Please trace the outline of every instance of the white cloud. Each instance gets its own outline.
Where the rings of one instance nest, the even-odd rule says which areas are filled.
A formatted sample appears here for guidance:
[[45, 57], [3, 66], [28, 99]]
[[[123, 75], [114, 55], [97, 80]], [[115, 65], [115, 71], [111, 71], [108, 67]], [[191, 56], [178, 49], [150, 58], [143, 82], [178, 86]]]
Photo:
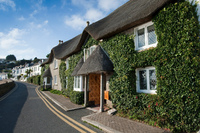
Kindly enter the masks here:
[[16, 46], [23, 46], [25, 45], [25, 41], [24, 41], [21, 39], [24, 34], [26, 33], [25, 30], [22, 30], [15, 28], [13, 29], [6, 34], [1, 32], [0, 35], [0, 48], [5, 49], [9, 49]]
[[21, 17], [17, 19], [20, 21], [26, 20], [25, 19], [22, 15]]
[[97, 9], [90, 9], [86, 12], [85, 17], [88, 21], [93, 22], [98, 20], [104, 17], [103, 12]]
[[16, 6], [14, 2], [15, 1], [9, 0], [0, 0], [0, 10], [2, 10], [6, 11], [8, 6], [9, 7], [10, 7], [14, 10], [16, 10], [15, 7]]
[[48, 24], [48, 20], [45, 20], [45, 21], [39, 24], [37, 24], [33, 22], [29, 23], [29, 27], [28, 25], [29, 30], [41, 29], [45, 27], [43, 26], [46, 26]]
[[38, 10], [34, 10], [30, 15], [30, 17], [32, 17], [38, 13]]
[[8, 51], [9, 54], [13, 54], [19, 59], [30, 59], [37, 56], [35, 55], [36, 51], [36, 50], [32, 48], [26, 48], [24, 49], [13, 49]]
[[103, 10], [106, 11], [108, 11], [116, 9], [121, 5], [127, 1], [129, 0], [98, 0], [98, 7]]
[[92, 8], [94, 4], [95, 6], [96, 2], [95, 0], [72, 0], [72, 4], [78, 6], [82, 7], [83, 8], [87, 8], [85, 9], [89, 8]]
[[65, 23], [67, 25], [70, 27], [71, 27], [77, 30], [83, 30], [86, 25], [86, 21], [84, 20], [85, 19], [78, 15], [74, 15], [70, 17], [68, 17], [66, 18]]

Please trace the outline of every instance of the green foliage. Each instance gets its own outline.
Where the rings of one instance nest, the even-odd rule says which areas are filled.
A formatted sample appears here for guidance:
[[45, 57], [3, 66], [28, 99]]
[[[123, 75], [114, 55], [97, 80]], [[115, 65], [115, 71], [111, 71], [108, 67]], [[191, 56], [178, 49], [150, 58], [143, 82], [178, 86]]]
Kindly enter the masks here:
[[118, 35], [114, 37], [109, 39], [102, 42], [101, 45], [107, 52], [108, 53], [111, 60], [113, 62], [115, 73], [112, 77], [110, 81], [110, 86], [111, 92], [110, 90], [112, 102], [119, 108], [124, 111], [133, 107], [132, 97], [135, 93], [135, 89], [131, 89], [135, 83], [135, 79], [133, 69], [131, 63], [132, 65], [133, 60], [136, 55], [135, 54], [133, 38], [126, 35]]
[[84, 92], [80, 92], [72, 91], [70, 93], [70, 99], [73, 103], [78, 104], [83, 104], [84, 102]]
[[64, 90], [66, 87], [66, 74], [65, 76], [66, 65], [65, 61], [61, 61], [59, 68], [60, 84], [61, 83], [62, 90]]
[[50, 90], [51, 93], [61, 95], [63, 93], [61, 91], [52, 89], [53, 90]]
[[162, 105], [158, 108], [161, 118], [171, 125], [175, 132], [186, 132], [197, 131], [200, 127], [200, 114], [198, 110], [200, 110], [200, 73], [200, 54], [199, 32], [200, 28], [196, 9], [196, 5], [194, 6], [188, 2], [178, 2], [180, 3], [171, 4], [167, 7], [160, 11], [158, 15], [154, 18], [154, 22], [156, 29], [156, 33], [158, 37], [158, 42], [159, 42], [156, 53], [154, 52], [157, 57], [160, 57], [155, 61], [158, 83], [157, 95], [163, 100], [159, 101]]
[[[152, 48], [139, 52], [134, 50], [135, 46], [131, 37], [124, 35], [118, 35], [102, 42], [101, 45], [108, 53], [112, 62], [113, 62], [115, 72], [110, 81], [111, 99], [114, 105], [119, 111], [133, 119], [143, 120], [151, 125], [159, 126], [165, 128], [169, 128], [174, 132], [193, 132], [199, 130], [200, 126], [200, 114], [198, 110], [200, 110], [200, 54], [199, 56], [200, 50], [199, 36], [200, 27], [196, 10], [196, 6], [186, 1], [182, 2], [170, 4], [163, 9], [155, 16], [153, 20], [157, 36], [158, 44], [156, 48]], [[156, 68], [157, 84], [157, 95], [141, 94], [136, 93], [136, 83], [135, 68], [143, 68], [148, 66], [153, 66]]]
[[33, 76], [28, 78], [27, 81], [28, 83], [32, 83], [38, 85], [40, 85], [41, 81], [40, 83], [41, 77], [41, 75], [37, 75], [39, 76]]
[[[199, 35], [200, 28], [196, 9], [196, 5], [193, 5], [187, 1], [180, 1], [177, 3], [169, 4], [159, 12], [153, 19], [157, 37], [158, 43], [156, 48], [152, 48], [139, 52], [134, 50], [135, 46], [134, 47], [133, 37], [126, 35], [118, 35], [102, 42], [101, 43], [90, 38], [87, 43], [83, 48], [87, 48], [95, 44], [100, 44], [109, 55], [110, 58], [113, 63], [115, 72], [110, 80], [110, 89], [111, 99], [114, 105], [118, 110], [132, 119], [136, 119], [144, 121], [152, 125], [170, 129], [174, 132], [194, 132], [200, 129], [200, 75], [200, 48]], [[136, 80], [135, 69], [147, 67], [148, 66], [153, 66], [156, 68], [157, 86], [157, 94], [155, 95], [136, 93]], [[69, 62], [70, 68], [65, 73], [68, 78], [68, 86], [65, 92], [68, 96], [74, 96], [73, 91], [73, 84], [74, 80], [71, 75], [77, 63], [83, 55], [82, 51], [81, 53], [71, 56]]]
[[40, 82], [40, 86], [41, 84], [42, 86], [44, 81], [42, 76], [47, 69], [49, 68], [49, 64], [45, 64], [41, 69], [41, 75]]
[[16, 59], [15, 55], [8, 55], [6, 58], [7, 61], [16, 61]]

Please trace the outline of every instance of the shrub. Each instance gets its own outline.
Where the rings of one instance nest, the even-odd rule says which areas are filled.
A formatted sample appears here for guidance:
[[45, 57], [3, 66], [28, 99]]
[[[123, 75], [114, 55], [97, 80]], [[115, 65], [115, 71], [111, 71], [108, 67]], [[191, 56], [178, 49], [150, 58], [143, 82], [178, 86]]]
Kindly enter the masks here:
[[83, 104], [84, 102], [84, 92], [80, 92], [72, 91], [70, 94], [70, 99], [73, 103], [78, 104]]

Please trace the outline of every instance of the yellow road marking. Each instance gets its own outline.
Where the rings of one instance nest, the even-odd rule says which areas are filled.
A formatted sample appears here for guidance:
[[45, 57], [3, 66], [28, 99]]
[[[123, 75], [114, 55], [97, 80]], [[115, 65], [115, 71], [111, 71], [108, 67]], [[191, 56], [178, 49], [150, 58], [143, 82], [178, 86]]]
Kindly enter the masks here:
[[[39, 96], [43, 101], [48, 108], [53, 112], [53, 111], [57, 114], [55, 111], [56, 111], [60, 114], [57, 115], [61, 116], [60, 115], [64, 116], [60, 118], [63, 119], [65, 119], [63, 117], [67, 118], [69, 120], [75, 124], [90, 132], [93, 133], [97, 133], [87, 127], [79, 123], [70, 117], [64, 114], [54, 107], [42, 94], [38, 91], [38, 86], [36, 89], [37, 94], [40, 95], [41, 95], [41, 97]], [[48, 106], [50, 105], [54, 110], [53, 110]]]
[[82, 133], [87, 133], [76, 126], [65, 119], [60, 115], [57, 113], [51, 108], [50, 107], [42, 97], [40, 93], [39, 95], [39, 93], [36, 89], [36, 92], [41, 99], [50, 110], [57, 116], [69, 125], [76, 129], [77, 130]]

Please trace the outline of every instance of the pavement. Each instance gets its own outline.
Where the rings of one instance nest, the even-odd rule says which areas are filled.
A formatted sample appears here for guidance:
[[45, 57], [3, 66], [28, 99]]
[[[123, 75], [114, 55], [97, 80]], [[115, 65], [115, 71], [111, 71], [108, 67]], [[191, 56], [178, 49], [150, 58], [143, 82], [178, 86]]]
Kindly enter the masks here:
[[[82, 117], [82, 121], [84, 121], [93, 125], [101, 129], [106, 132], [111, 133], [169, 133], [171, 132], [155, 127], [149, 126], [149, 125], [124, 118], [114, 115], [109, 115], [107, 112], [99, 113], [94, 109], [94, 114]], [[75, 104], [70, 101], [70, 99], [65, 97], [61, 95], [53, 94], [48, 91], [42, 91], [42, 93], [59, 106], [64, 110], [66, 111], [70, 111], [80, 109], [85, 108], [84, 106]], [[91, 110], [93, 109], [91, 108], [86, 108]]]
[[70, 99], [61, 95], [54, 94], [48, 91], [40, 91], [52, 101], [60, 107], [65, 111], [71, 111], [79, 109], [81, 109], [85, 108], [84, 106], [75, 104], [70, 101]]

